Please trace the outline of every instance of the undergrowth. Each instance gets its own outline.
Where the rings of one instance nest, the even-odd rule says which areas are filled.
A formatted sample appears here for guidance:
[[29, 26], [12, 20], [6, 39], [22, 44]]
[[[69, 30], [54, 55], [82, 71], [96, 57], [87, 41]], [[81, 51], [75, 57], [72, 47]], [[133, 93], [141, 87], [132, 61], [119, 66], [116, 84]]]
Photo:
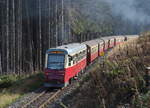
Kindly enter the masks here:
[[81, 85], [80, 89], [77, 91], [79, 91], [76, 95], [74, 94], [72, 98], [72, 102], [71, 100], [69, 100], [71, 108], [120, 108], [124, 107], [137, 108], [149, 108], [150, 106], [150, 92], [147, 88], [146, 84], [147, 82], [145, 78], [146, 74], [146, 67], [150, 66], [150, 37], [150, 33], [144, 33], [137, 39], [131, 40], [127, 42], [126, 43], [116, 47], [112, 50], [111, 54], [108, 54], [103, 63], [99, 64], [97, 64], [96, 69], [92, 71], [88, 77], [88, 84], [86, 85]]
[[145, 76], [147, 75], [146, 71], [146, 67], [150, 66], [150, 62], [147, 60], [150, 60], [150, 33], [143, 33], [138, 39], [125, 44], [121, 46], [116, 47], [106, 59], [103, 64], [104, 65], [99, 65], [99, 68], [95, 71], [91, 73], [92, 79], [93, 77], [92, 82], [94, 82], [90, 84], [95, 85], [95, 87], [96, 91], [99, 97], [99, 102], [101, 107], [114, 108], [126, 105], [126, 104], [132, 108], [146, 108], [150, 107], [149, 104], [149, 90], [147, 89]]
[[37, 73], [39, 74], [35, 74], [27, 77], [14, 75], [8, 75], [0, 76], [0, 108], [3, 108], [7, 106], [13, 102], [17, 99], [26, 94], [32, 91], [37, 89], [42, 86], [44, 77], [42, 73]]

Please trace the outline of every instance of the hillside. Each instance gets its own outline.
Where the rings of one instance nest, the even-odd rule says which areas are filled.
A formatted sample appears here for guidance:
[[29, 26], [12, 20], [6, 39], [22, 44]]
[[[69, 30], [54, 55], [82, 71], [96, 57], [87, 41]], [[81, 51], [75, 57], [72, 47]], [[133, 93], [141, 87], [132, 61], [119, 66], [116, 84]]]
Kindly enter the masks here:
[[149, 57], [150, 51], [150, 33], [143, 33], [139, 39], [129, 41], [123, 45], [114, 48], [108, 55], [105, 60], [103, 64], [97, 64], [96, 68], [95, 70], [91, 72], [90, 76], [87, 78], [88, 80], [87, 82], [79, 84], [79, 89], [70, 95], [63, 101], [66, 106], [73, 106], [70, 108], [105, 108], [103, 107], [110, 108], [119, 108], [123, 107], [138, 108], [147, 108], [150, 106], [149, 102], [150, 98], [150, 92], [147, 85], [147, 81], [146, 76], [147, 76], [145, 68], [150, 65], [150, 55]]
[[[1, 0], [0, 3], [0, 92], [0, 107], [5, 106], [26, 93], [27, 93], [40, 87], [44, 83], [43, 73], [45, 62], [45, 54], [47, 49], [71, 43], [82, 42], [93, 39], [113, 35], [120, 35], [137, 34], [150, 30], [150, 22], [149, 18], [150, 14], [149, 0], [127, 0], [123, 1], [117, 0]], [[123, 100], [119, 98], [129, 94], [129, 100], [138, 101], [140, 93], [146, 93], [143, 77], [145, 74], [144, 68], [149, 65], [149, 39], [148, 34], [142, 34], [145, 35], [135, 42], [121, 48], [119, 47], [110, 53], [103, 65], [97, 65], [95, 70], [87, 79], [92, 77], [88, 83], [78, 91], [76, 98], [73, 98], [71, 104], [75, 107], [81, 107], [93, 105], [106, 105], [111, 104], [112, 106], [116, 106], [121, 103], [127, 103], [128, 97]], [[83, 106], [77, 103], [83, 100]], [[80, 99], [77, 97], [84, 97], [84, 99]], [[21, 84], [23, 83], [28, 87], [25, 88], [25, 86]], [[104, 78], [102, 83], [100, 78]], [[120, 94], [120, 89], [124, 91]], [[88, 98], [92, 98], [90, 102]], [[82, 84], [78, 85], [82, 87]]]
[[[67, 43], [84, 41], [96, 38], [102, 36], [114, 35], [123, 34], [136, 34], [150, 29], [149, 19], [146, 18], [150, 15], [149, 10], [149, 0], [136, 0], [129, 0], [124, 3], [120, 2], [120, 0], [115, 1], [105, 0], [61, 0], [61, 2], [58, 0], [16, 0], [2, 0], [0, 3], [0, 74], [2, 75], [11, 73], [19, 75], [23, 74], [25, 75], [33, 73], [43, 69], [45, 61], [45, 52], [48, 48], [55, 47]], [[129, 10], [130, 8], [131, 12], [124, 10]], [[121, 11], [115, 11], [119, 9]]]

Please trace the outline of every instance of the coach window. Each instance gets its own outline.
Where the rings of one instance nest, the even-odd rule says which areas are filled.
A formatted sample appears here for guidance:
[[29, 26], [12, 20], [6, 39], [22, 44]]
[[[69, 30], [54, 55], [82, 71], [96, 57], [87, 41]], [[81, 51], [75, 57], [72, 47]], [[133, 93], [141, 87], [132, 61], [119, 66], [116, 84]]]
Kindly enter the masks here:
[[79, 53], [78, 56], [78, 61], [82, 60], [81, 59], [81, 53]]
[[83, 50], [81, 53], [81, 58], [82, 60], [84, 53], [83, 55]]
[[78, 55], [79, 54], [74, 55], [76, 56], [76, 62], [78, 62], [78, 58], [79, 60]]
[[75, 63], [75, 57], [73, 55], [72, 59], [74, 65]]
[[101, 43], [100, 46], [101, 47], [104, 45]]
[[95, 52], [95, 47], [94, 47], [92, 52]]
[[86, 57], [87, 52], [86, 49], [84, 52], [84, 53]]
[[79, 54], [79, 62], [81, 59], [81, 51]]
[[102, 47], [104, 47], [104, 43], [102, 43]]
[[112, 44], [112, 38], [110, 41], [110, 44]]
[[83, 59], [85, 55], [85, 51], [83, 50], [82, 55]]
[[80, 57], [80, 61], [83, 57], [83, 51], [82, 50]]
[[97, 51], [97, 47], [95, 47], [94, 50], [95, 53]]
[[68, 58], [69, 58], [68, 66], [71, 66], [72, 57], [69, 56]]
[[82, 58], [84, 58], [85, 54], [84, 49], [82, 52]]
[[84, 55], [84, 51], [82, 51], [81, 54], [81, 59], [83, 59]]
[[79, 60], [83, 59], [82, 58], [82, 52], [80, 52], [79, 55]]
[[92, 52], [95, 52], [95, 48], [92, 48]]
[[98, 47], [97, 46], [94, 48], [94, 52], [97, 52], [98, 48], [97, 50]]
[[104, 42], [102, 48], [105, 49], [105, 44]]
[[84, 58], [85, 54], [84, 53], [84, 49], [82, 52], [82, 60]]
[[92, 54], [94, 52], [94, 48], [92, 48]]
[[74, 65], [77, 61], [76, 55], [72, 56], [74, 57], [74, 61], [73, 59], [74, 63]]
[[86, 50], [84, 50], [84, 54], [86, 55]]

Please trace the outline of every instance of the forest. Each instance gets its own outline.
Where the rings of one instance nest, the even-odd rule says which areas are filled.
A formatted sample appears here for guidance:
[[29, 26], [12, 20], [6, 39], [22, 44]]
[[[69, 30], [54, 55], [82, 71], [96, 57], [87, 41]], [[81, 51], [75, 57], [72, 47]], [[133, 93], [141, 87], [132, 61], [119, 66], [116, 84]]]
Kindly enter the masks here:
[[[131, 18], [125, 17], [124, 15], [116, 13], [113, 6], [118, 6], [115, 4], [111, 4], [110, 0], [49, 0], [0, 0], [0, 75], [10, 74], [23, 75], [33, 74], [34, 73], [43, 70], [45, 55], [46, 50], [50, 48], [74, 42], [81, 42], [92, 39], [102, 37], [100, 36], [116, 35], [123, 34], [121, 35], [130, 34], [137, 34], [144, 31], [148, 30], [150, 26], [149, 22], [142, 21], [142, 18], [139, 20], [132, 21]], [[135, 6], [137, 11], [146, 12], [146, 16], [150, 16], [150, 9], [148, 5], [148, 0], [137, 0]], [[138, 9], [139, 4], [142, 8]], [[125, 8], [121, 10], [124, 12]]]

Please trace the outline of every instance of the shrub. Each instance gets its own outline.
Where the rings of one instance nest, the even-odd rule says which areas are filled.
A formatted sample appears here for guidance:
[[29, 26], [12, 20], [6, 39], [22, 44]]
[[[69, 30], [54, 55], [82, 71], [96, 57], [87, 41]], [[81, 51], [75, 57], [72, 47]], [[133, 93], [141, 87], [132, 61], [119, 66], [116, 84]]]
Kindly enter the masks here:
[[0, 76], [0, 88], [7, 88], [11, 86], [12, 86], [13, 83], [17, 80], [18, 80], [18, 77], [15, 75], [3, 75], [5, 76]]

